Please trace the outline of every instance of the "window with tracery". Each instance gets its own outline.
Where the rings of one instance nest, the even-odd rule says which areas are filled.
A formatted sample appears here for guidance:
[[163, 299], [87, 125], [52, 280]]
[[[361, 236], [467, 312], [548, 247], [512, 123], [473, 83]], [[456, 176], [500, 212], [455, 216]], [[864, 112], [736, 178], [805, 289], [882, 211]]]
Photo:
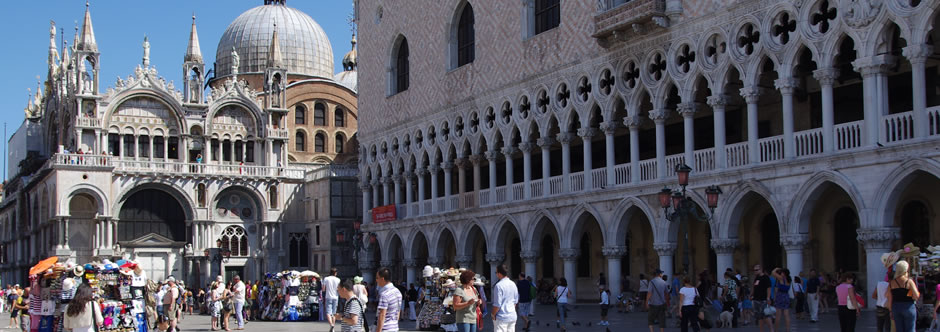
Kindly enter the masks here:
[[288, 248], [289, 246], [289, 265], [292, 267], [303, 267], [308, 265], [309, 259], [309, 245], [307, 233], [301, 232], [296, 233], [289, 233], [290, 238]]
[[232, 256], [249, 256], [248, 238], [244, 228], [240, 226], [228, 226], [223, 232], [219, 238], [221, 244], [220, 248], [223, 250], [230, 250]]

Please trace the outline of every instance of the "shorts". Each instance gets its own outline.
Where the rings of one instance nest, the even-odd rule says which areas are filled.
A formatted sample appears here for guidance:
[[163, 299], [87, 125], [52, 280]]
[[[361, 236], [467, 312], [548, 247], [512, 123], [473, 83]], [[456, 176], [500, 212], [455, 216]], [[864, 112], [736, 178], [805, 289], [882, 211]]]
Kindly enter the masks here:
[[662, 328], [666, 328], [667, 323], [666, 320], [666, 305], [650, 305], [648, 315], [648, 325], [651, 326], [659, 325]]
[[19, 315], [19, 311], [18, 309], [14, 309], [12, 310], [11, 311], [10, 318], [15, 318]]
[[517, 312], [521, 313], [522, 316], [526, 316], [530, 312], [532, 304], [532, 302], [522, 302], [518, 303], [518, 308]]
[[767, 301], [760, 301], [754, 300], [752, 301], [755, 318], [758, 320], [763, 319], [769, 317], [764, 314], [764, 310], [768, 305]]
[[601, 311], [601, 316], [607, 316], [609, 308], [609, 305], [607, 304], [602, 304], [600, 305]]
[[328, 315], [334, 315], [336, 312], [338, 303], [338, 299], [333, 298], [335, 299], [326, 299], [325, 302], [325, 314]]

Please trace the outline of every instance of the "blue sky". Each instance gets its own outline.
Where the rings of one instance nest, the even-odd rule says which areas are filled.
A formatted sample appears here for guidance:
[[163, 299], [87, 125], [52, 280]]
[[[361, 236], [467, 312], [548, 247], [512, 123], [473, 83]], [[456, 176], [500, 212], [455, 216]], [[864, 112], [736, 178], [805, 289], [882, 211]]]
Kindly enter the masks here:
[[[242, 12], [263, 4], [263, 0], [162, 0], [146, 1], [92, 0], [90, 4], [94, 30], [101, 57], [101, 83], [103, 90], [113, 85], [117, 77], [127, 77], [141, 63], [143, 38], [147, 34], [151, 47], [151, 63], [165, 79], [177, 82], [176, 86], [180, 87], [182, 58], [186, 49], [191, 23], [191, 16], [195, 13], [201, 49], [208, 69], [212, 66], [218, 41], [227, 26]], [[71, 44], [76, 23], [81, 24], [85, 8], [85, 0], [33, 0], [29, 1], [4, 1], [0, 10], [4, 13], [0, 28], [4, 31], [2, 43], [6, 51], [1, 53], [3, 66], [0, 84], [0, 110], [3, 122], [7, 123], [7, 135], [11, 135], [22, 122], [27, 98], [27, 88], [36, 89], [38, 75], [45, 81], [49, 40], [49, 20], [55, 20], [57, 29], [65, 29], [65, 39]], [[351, 31], [347, 20], [353, 9], [351, 0], [291, 0], [286, 3], [310, 15], [328, 33], [334, 54], [335, 72], [342, 71], [341, 59], [350, 48]]]

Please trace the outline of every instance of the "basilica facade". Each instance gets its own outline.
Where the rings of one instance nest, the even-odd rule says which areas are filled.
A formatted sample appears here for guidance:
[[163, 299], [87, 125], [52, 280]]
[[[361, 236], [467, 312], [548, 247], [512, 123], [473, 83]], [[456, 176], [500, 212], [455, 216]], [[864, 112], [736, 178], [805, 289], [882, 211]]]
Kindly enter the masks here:
[[[325, 32], [310, 16], [279, 1], [265, 1], [264, 5], [247, 10], [229, 25], [218, 44], [214, 65], [206, 66], [198, 38], [195, 15], [183, 58], [180, 84], [164, 78], [150, 62], [150, 43], [144, 38], [142, 62], [125, 78], [119, 78], [111, 85], [98, 74], [107, 63], [101, 56], [111, 45], [97, 45], [89, 7], [71, 45], [57, 42], [55, 25], [49, 28], [48, 75], [26, 108], [26, 120], [11, 140], [11, 150], [26, 151], [13, 166], [0, 207], [0, 268], [3, 280], [24, 283], [28, 267], [49, 255], [79, 263], [105, 259], [132, 259], [138, 261], [152, 279], [160, 280], [172, 275], [200, 286], [212, 277], [209, 273], [241, 274], [244, 279], [256, 279], [265, 272], [286, 268], [326, 270], [336, 257], [331, 253], [332, 233], [351, 226], [358, 217], [356, 174], [357, 83], [355, 41], [343, 59], [344, 71], [333, 74], [333, 52]], [[346, 188], [353, 200], [331, 200], [331, 188]], [[329, 212], [332, 205], [353, 205], [337, 213], [315, 216], [320, 204]], [[313, 192], [303, 188], [325, 182], [328, 189]], [[212, 271], [212, 265], [221, 266], [222, 271]]]
[[[811, 270], [856, 272], [869, 290], [886, 275], [879, 256], [910, 242], [923, 248], [940, 240], [940, 196], [931, 190], [940, 184], [940, 66], [937, 47], [940, 0], [795, 1], [633, 0], [417, 1], [421, 10], [377, 0], [357, 0], [361, 55], [360, 183], [366, 230], [374, 234], [375, 244], [362, 254], [361, 269], [392, 266], [396, 277], [411, 281], [424, 264], [465, 267], [490, 276], [498, 263], [541, 280], [565, 277], [580, 300], [596, 297], [593, 284], [605, 272], [616, 295], [623, 275], [636, 278], [655, 269], [696, 275], [704, 270], [721, 280], [726, 267], [748, 272], [753, 265], [788, 268], [794, 275]], [[692, 168], [687, 192], [697, 211], [682, 218], [668, 218], [669, 196], [661, 203], [662, 188], [676, 189], [676, 166], [685, 164]], [[395, 220], [371, 218], [390, 205], [397, 211]], [[706, 201], [705, 188], [719, 186], [717, 206]]]

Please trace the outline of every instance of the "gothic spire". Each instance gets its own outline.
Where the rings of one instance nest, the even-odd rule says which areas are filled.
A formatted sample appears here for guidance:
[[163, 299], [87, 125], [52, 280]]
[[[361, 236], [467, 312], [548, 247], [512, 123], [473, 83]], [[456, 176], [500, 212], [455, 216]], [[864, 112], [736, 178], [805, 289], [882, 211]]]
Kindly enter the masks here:
[[57, 64], [59, 57], [58, 51], [55, 38], [57, 33], [54, 21], [50, 21], [50, 31], [49, 29], [50, 37], [50, 42], [48, 54], [48, 65], [51, 71], [53, 71]]
[[97, 47], [93, 30], [88, 1], [86, 1], [86, 10], [83, 25], [81, 31], [79, 43], [77, 45], [77, 50], [82, 51], [97, 52]]
[[191, 31], [187, 48], [186, 52], [184, 56], [184, 62], [195, 62], [202, 63], [203, 59], [200, 48], [195, 20], [196, 18], [195, 14], [193, 14], [192, 19], [192, 24]]
[[277, 25], [275, 22], [274, 28], [270, 50], [268, 67], [279, 68], [283, 67], [283, 63], [281, 51], [278, 34]]

